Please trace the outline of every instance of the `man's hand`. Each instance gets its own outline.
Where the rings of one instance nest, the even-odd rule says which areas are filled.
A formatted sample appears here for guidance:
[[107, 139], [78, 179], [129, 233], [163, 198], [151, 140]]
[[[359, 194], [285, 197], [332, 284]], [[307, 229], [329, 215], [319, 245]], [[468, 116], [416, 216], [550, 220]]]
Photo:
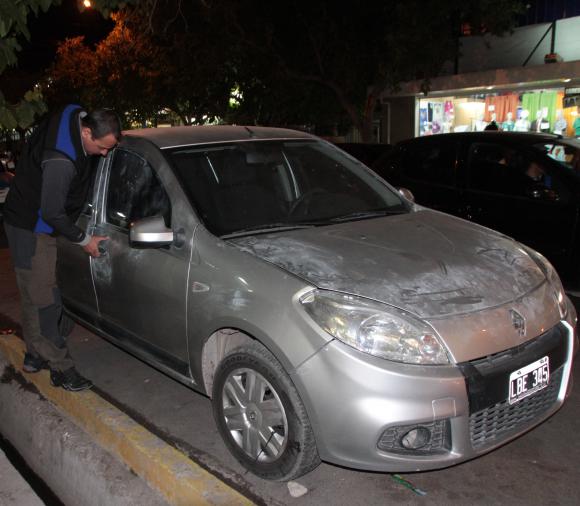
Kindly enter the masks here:
[[110, 238], [106, 236], [101, 236], [93, 235], [90, 241], [87, 245], [83, 246], [83, 249], [91, 256], [95, 258], [101, 256], [98, 248], [100, 242]]

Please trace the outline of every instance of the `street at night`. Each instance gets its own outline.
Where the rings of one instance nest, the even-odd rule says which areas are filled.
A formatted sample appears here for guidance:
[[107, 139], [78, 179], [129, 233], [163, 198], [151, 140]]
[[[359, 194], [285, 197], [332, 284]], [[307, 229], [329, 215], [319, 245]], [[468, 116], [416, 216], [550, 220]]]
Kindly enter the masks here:
[[368, 0], [360, 4], [333, 0], [211, 0], [0, 0], [0, 506], [316, 506], [320, 505], [573, 506], [580, 504], [580, 441], [574, 437], [580, 415], [578, 314], [580, 307], [580, 6], [578, 0]]

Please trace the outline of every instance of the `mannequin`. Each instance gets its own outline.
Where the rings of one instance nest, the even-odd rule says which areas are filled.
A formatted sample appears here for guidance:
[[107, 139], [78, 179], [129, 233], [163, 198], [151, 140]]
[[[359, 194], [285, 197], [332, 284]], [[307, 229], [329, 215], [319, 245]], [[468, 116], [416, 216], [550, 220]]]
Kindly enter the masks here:
[[515, 123], [513, 119], [513, 115], [512, 111], [507, 113], [506, 121], [503, 122], [501, 126], [503, 131], [513, 131], [515, 127]]
[[484, 120], [484, 114], [480, 113], [475, 121], [474, 126], [474, 130], [477, 131], [483, 131], [487, 124]]
[[541, 115], [540, 130], [542, 132], [549, 132], [550, 128], [550, 122], [549, 124], [548, 114], [549, 112], [547, 107], [543, 107], [541, 111]]
[[536, 113], [536, 119], [532, 121], [530, 129], [534, 132], [541, 132], [542, 116], [542, 110], [538, 110]]
[[560, 135], [565, 135], [567, 128], [567, 123], [563, 115], [563, 111], [559, 108], [556, 112], [556, 120], [554, 124], [554, 133]]
[[573, 124], [573, 127], [575, 131], [574, 135], [578, 138], [580, 138], [580, 106], [577, 110], [578, 113], [575, 120]]
[[529, 111], [527, 110], [522, 110], [521, 115], [521, 116], [515, 123], [514, 130], [520, 132], [526, 132], [530, 130], [530, 123], [528, 119], [529, 115]]

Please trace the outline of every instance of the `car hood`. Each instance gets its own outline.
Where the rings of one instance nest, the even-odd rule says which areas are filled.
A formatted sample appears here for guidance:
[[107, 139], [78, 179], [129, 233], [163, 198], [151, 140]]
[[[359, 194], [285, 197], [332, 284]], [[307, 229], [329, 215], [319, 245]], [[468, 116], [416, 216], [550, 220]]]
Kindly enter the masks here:
[[288, 231], [229, 239], [230, 243], [263, 260], [274, 264], [320, 288], [348, 293], [373, 299], [404, 309], [424, 318], [462, 314], [498, 306], [519, 298], [541, 284], [545, 278], [539, 267], [517, 242], [496, 232], [451, 216], [431, 210], [421, 210], [410, 213], [321, 227]]

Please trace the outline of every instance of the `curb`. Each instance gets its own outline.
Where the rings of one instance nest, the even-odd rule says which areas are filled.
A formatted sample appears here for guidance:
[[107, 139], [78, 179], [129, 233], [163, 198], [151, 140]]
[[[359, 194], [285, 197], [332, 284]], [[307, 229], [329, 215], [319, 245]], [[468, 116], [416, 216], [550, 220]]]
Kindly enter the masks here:
[[48, 371], [28, 375], [21, 369], [24, 353], [24, 344], [18, 337], [12, 336], [0, 336], [0, 349], [8, 361], [47, 399], [67, 415], [105, 449], [116, 457], [139, 476], [152, 488], [158, 491], [170, 504], [178, 506], [194, 505], [250, 505], [254, 503], [198, 465], [186, 456], [151, 433], [122, 412], [91, 391], [73, 393], [51, 386]]

